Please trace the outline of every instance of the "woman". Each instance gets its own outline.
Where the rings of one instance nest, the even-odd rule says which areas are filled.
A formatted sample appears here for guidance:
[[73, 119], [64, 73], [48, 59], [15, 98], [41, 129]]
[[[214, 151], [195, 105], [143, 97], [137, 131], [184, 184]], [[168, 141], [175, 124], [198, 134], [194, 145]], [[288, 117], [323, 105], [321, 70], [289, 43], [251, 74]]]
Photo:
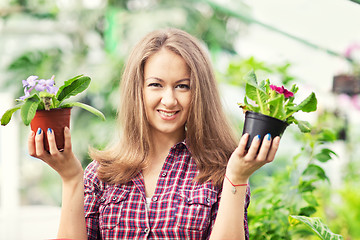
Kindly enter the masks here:
[[254, 139], [248, 152], [244, 149], [249, 135], [243, 135], [238, 145], [223, 112], [212, 67], [206, 53], [195, 38], [178, 29], [166, 29], [152, 32], [143, 38], [134, 48], [128, 60], [121, 81], [121, 98], [118, 118], [121, 128], [120, 140], [103, 151], [91, 150], [90, 155], [94, 160], [86, 169], [84, 175], [81, 165], [72, 152], [70, 130], [65, 128], [65, 147], [61, 153], [56, 148], [52, 129], [47, 130], [50, 148], [50, 153], [45, 152], [42, 143], [43, 133], [40, 128], [37, 133], [31, 132], [29, 139], [29, 154], [42, 159], [59, 173], [63, 181], [63, 193], [61, 217], [58, 236], [64, 238], [87, 239], [125, 239], [140, 238], [173, 239], [248, 239], [247, 220], [246, 212], [250, 196], [248, 185], [248, 179], [257, 169], [274, 159], [280, 140], [279, 136], [272, 140], [270, 134], [265, 138], [258, 154], [259, 138]]

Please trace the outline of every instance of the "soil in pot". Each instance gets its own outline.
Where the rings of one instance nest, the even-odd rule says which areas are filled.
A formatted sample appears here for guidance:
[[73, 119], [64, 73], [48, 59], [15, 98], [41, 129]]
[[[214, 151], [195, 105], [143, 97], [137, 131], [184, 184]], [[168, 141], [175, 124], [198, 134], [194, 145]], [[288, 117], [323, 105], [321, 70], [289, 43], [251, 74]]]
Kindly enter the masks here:
[[43, 130], [44, 134], [44, 146], [45, 150], [49, 151], [49, 147], [47, 137], [47, 131], [49, 127], [54, 131], [56, 143], [59, 150], [64, 149], [64, 129], [66, 126], [70, 128], [70, 120], [71, 108], [55, 108], [57, 109], [52, 109], [48, 111], [46, 110], [38, 110], [35, 115], [34, 119], [31, 122], [31, 130], [36, 133], [39, 127]]
[[245, 149], [249, 149], [253, 139], [255, 137], [260, 134], [261, 144], [265, 135], [266, 136], [269, 132], [271, 135], [272, 139], [277, 136], [281, 136], [285, 130], [288, 125], [288, 123], [278, 119], [259, 113], [252, 112], [248, 110], [245, 114], [245, 119], [243, 131], [243, 134], [248, 133], [249, 133], [249, 139]]

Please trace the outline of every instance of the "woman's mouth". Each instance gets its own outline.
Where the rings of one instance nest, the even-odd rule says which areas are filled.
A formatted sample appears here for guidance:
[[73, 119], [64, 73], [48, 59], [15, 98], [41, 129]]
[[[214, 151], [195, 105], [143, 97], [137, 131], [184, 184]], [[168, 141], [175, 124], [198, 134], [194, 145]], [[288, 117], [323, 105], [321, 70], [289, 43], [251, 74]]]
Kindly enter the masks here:
[[158, 111], [162, 117], [166, 118], [166, 119], [174, 117], [179, 111], [173, 111], [171, 112], [159, 110]]

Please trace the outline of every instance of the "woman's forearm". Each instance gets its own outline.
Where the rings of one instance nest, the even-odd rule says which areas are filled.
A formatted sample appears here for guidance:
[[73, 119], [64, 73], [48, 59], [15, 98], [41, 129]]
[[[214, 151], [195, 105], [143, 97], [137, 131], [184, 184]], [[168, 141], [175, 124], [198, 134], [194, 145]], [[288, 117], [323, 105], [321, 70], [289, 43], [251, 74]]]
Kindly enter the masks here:
[[233, 187], [228, 180], [224, 179], [223, 188], [217, 216], [215, 222], [211, 235], [210, 239], [245, 239], [244, 220], [244, 212], [246, 193], [246, 186], [240, 186], [236, 187], [236, 191], [237, 192], [233, 193]]
[[58, 238], [65, 238], [81, 240], [83, 239], [86, 240], [87, 238], [85, 218], [84, 211], [84, 189], [83, 178], [84, 177], [80, 176], [75, 179], [70, 181], [63, 181], [62, 200], [62, 204]]

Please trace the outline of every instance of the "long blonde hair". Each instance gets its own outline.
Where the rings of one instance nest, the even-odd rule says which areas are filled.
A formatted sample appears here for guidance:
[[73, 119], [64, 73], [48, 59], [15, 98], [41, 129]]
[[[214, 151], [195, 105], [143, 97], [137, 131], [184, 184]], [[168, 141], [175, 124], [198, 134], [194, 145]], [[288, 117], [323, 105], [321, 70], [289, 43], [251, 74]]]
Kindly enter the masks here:
[[200, 183], [211, 180], [218, 186], [222, 183], [228, 159], [236, 147], [235, 137], [223, 111], [215, 78], [211, 63], [206, 53], [196, 39], [189, 34], [179, 29], [166, 29], [152, 32], [145, 36], [134, 48], [130, 55], [122, 76], [121, 85], [121, 98], [118, 113], [118, 120], [121, 131], [120, 140], [103, 151], [91, 149], [90, 157], [99, 162], [98, 176], [103, 181], [113, 184], [125, 183], [129, 181], [140, 171], [146, 167], [146, 159], [150, 144], [149, 125], [145, 113], [143, 100], [144, 66], [147, 59], [162, 48], [166, 48], [182, 57], [187, 64], [191, 72], [190, 76], [191, 104], [187, 121], [186, 142], [199, 170], [196, 180]]

